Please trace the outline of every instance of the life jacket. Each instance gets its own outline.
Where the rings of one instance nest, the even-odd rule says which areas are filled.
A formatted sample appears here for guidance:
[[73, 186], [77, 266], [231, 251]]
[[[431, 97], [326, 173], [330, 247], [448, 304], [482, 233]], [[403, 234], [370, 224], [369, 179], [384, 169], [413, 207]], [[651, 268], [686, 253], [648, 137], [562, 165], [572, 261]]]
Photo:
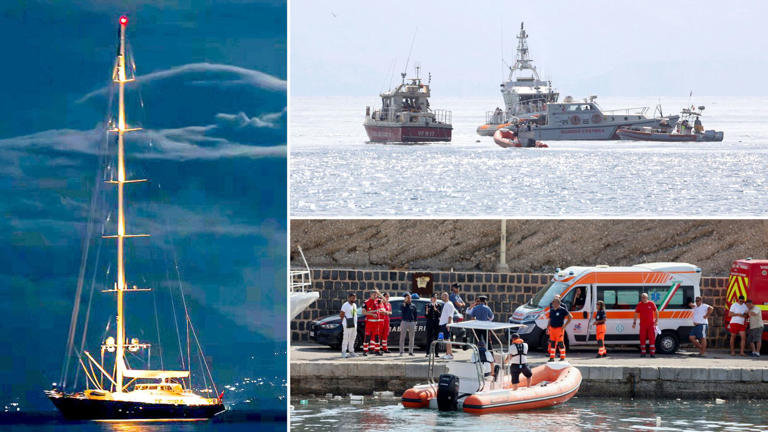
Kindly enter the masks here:
[[516, 339], [512, 341], [512, 343], [516, 350], [516, 353], [511, 356], [510, 364], [515, 364], [522, 365], [527, 364], [527, 347], [522, 339]]

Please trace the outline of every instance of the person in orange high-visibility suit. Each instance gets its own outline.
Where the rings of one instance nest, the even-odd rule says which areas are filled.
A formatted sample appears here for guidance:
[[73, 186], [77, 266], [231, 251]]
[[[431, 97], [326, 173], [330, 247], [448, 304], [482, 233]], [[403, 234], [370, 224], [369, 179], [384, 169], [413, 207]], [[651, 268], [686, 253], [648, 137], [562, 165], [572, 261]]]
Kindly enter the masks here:
[[388, 349], [388, 339], [390, 332], [390, 317], [392, 314], [392, 307], [389, 301], [389, 293], [384, 292], [383, 296], [383, 300], [382, 304], [383, 308], [383, 312], [381, 312], [382, 318], [382, 322], [380, 327], [380, 331], [381, 349], [384, 353], [391, 353]]
[[365, 334], [363, 346], [363, 356], [367, 356], [369, 349], [377, 355], [383, 355], [380, 350], [380, 342], [381, 332], [380, 328], [383, 320], [380, 310], [382, 309], [382, 300], [377, 289], [376, 291], [371, 292], [370, 298], [364, 304], [364, 314], [366, 315], [365, 328]]
[[607, 321], [605, 307], [603, 300], [599, 300], [596, 304], [597, 311], [595, 312], [594, 316], [596, 328], [596, 338], [598, 345], [598, 353], [596, 357], [598, 358], [607, 357], [607, 352], [605, 346], [606, 322]]
[[570, 312], [566, 308], [562, 306], [559, 298], [555, 297], [550, 307], [548, 332], [549, 336], [549, 362], [554, 362], [558, 348], [560, 352], [560, 361], [566, 361], [566, 353], [564, 341], [564, 328], [570, 323], [573, 318]]

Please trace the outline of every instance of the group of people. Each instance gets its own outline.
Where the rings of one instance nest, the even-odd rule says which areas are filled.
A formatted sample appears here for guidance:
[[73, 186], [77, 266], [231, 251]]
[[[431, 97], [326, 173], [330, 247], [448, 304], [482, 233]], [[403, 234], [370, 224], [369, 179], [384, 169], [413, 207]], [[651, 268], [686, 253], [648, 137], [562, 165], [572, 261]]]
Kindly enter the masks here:
[[734, 347], [736, 335], [740, 337], [740, 350], [739, 355], [745, 356], [745, 347], [747, 343], [751, 349], [750, 356], [755, 357], [760, 357], [761, 341], [764, 325], [762, 318], [762, 310], [750, 300], [745, 300], [744, 296], [739, 296], [736, 302], [732, 304], [729, 310], [730, 319], [728, 327], [730, 334], [730, 351], [731, 355], [736, 355]]
[[[463, 312], [468, 319], [490, 321], [494, 319], [493, 310], [487, 305], [487, 296], [478, 296], [469, 308], [460, 295], [460, 285], [453, 284], [450, 294], [446, 292], [441, 293], [442, 304], [437, 302], [437, 295], [433, 294], [425, 309], [427, 341], [428, 348], [437, 339], [451, 340], [450, 328], [456, 311]], [[379, 356], [389, 352], [387, 342], [389, 335], [392, 310], [388, 294], [375, 290], [364, 304], [362, 312], [366, 317], [362, 356], [367, 356], [369, 352]], [[739, 295], [738, 301], [731, 306], [729, 326], [731, 355], [735, 355], [735, 338], [740, 335], [740, 355], [745, 355], [744, 351], [747, 343], [751, 349], [751, 356], [758, 357], [761, 347], [761, 338], [763, 330], [762, 310], [744, 297]], [[642, 293], [641, 298], [634, 310], [632, 328], [638, 328], [641, 357], [655, 357], [656, 336], [660, 333], [658, 326], [659, 311], [647, 293]], [[554, 362], [559, 353], [560, 361], [566, 361], [565, 330], [573, 318], [559, 296], [555, 295], [550, 306], [547, 329], [549, 362]], [[693, 327], [689, 334], [689, 340], [698, 350], [701, 357], [707, 354], [708, 321], [715, 308], [703, 302], [699, 295], [689, 306], [693, 311]], [[405, 350], [405, 339], [409, 338], [408, 355], [414, 356], [415, 334], [417, 330], [418, 313], [410, 294], [406, 294], [400, 308], [401, 315], [399, 350], [401, 357]], [[356, 296], [352, 292], [340, 312], [344, 329], [342, 347], [342, 357], [355, 357], [354, 348], [357, 331], [357, 315]], [[604, 301], [596, 301], [596, 310], [593, 317], [598, 348], [597, 358], [607, 357], [605, 342], [607, 318]], [[518, 363], [527, 353], [527, 344], [520, 345], [517, 341], [520, 335], [512, 335]], [[490, 341], [486, 335], [479, 335], [478, 346], [490, 349]], [[446, 344], [443, 359], [453, 359], [451, 344]], [[526, 372], [521, 362], [518, 367], [522, 373]]]

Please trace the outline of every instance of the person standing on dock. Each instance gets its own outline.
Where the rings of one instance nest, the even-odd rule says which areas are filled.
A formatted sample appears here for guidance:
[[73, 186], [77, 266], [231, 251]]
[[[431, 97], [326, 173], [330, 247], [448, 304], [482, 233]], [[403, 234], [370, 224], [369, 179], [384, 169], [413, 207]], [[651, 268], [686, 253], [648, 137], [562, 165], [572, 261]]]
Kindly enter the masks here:
[[[404, 345], [406, 337], [406, 331], [409, 335], [409, 355], [414, 356], [415, 333], [418, 316], [417, 307], [412, 303], [412, 298], [410, 294], [406, 294], [401, 305], [401, 318], [399, 342], [399, 355], [402, 356], [404, 351]], [[428, 340], [428, 344], [432, 341]]]
[[690, 332], [689, 339], [693, 345], [697, 347], [701, 356], [706, 355], [708, 322], [708, 318], [714, 310], [713, 307], [703, 302], [702, 296], [697, 296], [695, 299], [695, 304], [691, 305], [693, 309], [693, 320], [694, 326]]
[[558, 349], [560, 352], [560, 361], [566, 361], [566, 353], [564, 341], [564, 329], [571, 321], [573, 317], [567, 309], [561, 305], [560, 298], [556, 296], [552, 302], [549, 314], [549, 323], [547, 331], [549, 335], [549, 362], [554, 362]]
[[[449, 299], [449, 296], [447, 292], [443, 292], [441, 297], [444, 303], [440, 317], [439, 326], [440, 331], [443, 335], [444, 340], [449, 341], [451, 340], [451, 334], [448, 325], [453, 322], [453, 316], [456, 309]], [[453, 359], [451, 346], [449, 342], [446, 346], [446, 354], [440, 358], [447, 359]]]
[[751, 351], [750, 355], [753, 357], [760, 357], [761, 341], [764, 325], [762, 318], [762, 311], [760, 308], [753, 304], [752, 300], [748, 300], [746, 303], [748, 307], [748, 313], [749, 327], [747, 337], [747, 341], [750, 345]]
[[363, 345], [363, 356], [367, 356], [369, 349], [377, 355], [383, 355], [380, 351], [379, 336], [380, 338], [380, 327], [382, 322], [382, 318], [380, 314], [380, 310], [382, 306], [382, 302], [378, 290], [376, 290], [371, 292], [370, 298], [364, 303], [364, 312], [366, 316], [365, 329], [365, 337]]
[[641, 300], [637, 305], [634, 314], [632, 328], [636, 328], [638, 317], [640, 322], [639, 331], [639, 337], [641, 353], [641, 357], [646, 357], [646, 343], [648, 343], [648, 350], [651, 358], [655, 358], [655, 353], [656, 327], [658, 323], [659, 314], [656, 306], [654, 302], [650, 301], [647, 293], [642, 293]]
[[746, 305], [744, 296], [739, 296], [737, 302], [732, 304], [729, 310], [730, 318], [728, 329], [731, 334], [730, 339], [730, 352], [732, 356], [735, 355], [734, 344], [736, 335], [740, 335], [740, 354], [738, 355], [744, 356], [746, 327], [745, 322], [745, 318], [748, 317], [748, 309]]
[[382, 345], [382, 351], [387, 354], [391, 352], [388, 349], [388, 339], [390, 332], [390, 317], [392, 314], [392, 307], [389, 301], [389, 293], [385, 292], [383, 295], [383, 299], [382, 304], [384, 310], [382, 320], [383, 318], [382, 324], [380, 328], [380, 338]]
[[605, 344], [606, 324], [607, 320], [604, 301], [599, 299], [596, 304], [597, 311], [596, 311], [594, 316], [596, 328], [596, 340], [598, 344], [598, 351], [597, 358], [602, 358], [607, 356]]
[[355, 341], [357, 334], [357, 314], [356, 297], [355, 293], [350, 293], [348, 296], [348, 301], [343, 304], [341, 308], [340, 315], [342, 321], [343, 333], [343, 338], [341, 348], [342, 357], [344, 358], [357, 356], [354, 352]]
[[449, 296], [450, 301], [457, 311], [463, 311], [466, 306], [465, 302], [464, 302], [459, 293], [461, 285], [454, 283], [451, 288], [451, 293]]
[[436, 341], [439, 331], [439, 323], [442, 310], [441, 306], [437, 302], [436, 294], [433, 293], [430, 298], [430, 302], [426, 307], [426, 313], [425, 311], [426, 319], [427, 345], [427, 351], [426, 355], [428, 358], [431, 344], [435, 339]]

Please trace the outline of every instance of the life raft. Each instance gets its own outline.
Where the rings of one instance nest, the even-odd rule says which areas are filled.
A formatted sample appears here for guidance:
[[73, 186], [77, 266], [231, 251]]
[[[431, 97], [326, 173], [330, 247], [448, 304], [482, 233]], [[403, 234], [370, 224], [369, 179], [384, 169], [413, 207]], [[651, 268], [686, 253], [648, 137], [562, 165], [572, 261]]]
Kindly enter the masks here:
[[[467, 395], [459, 395], [459, 409], [468, 413], [477, 414], [494, 413], [533, 409], [554, 406], [564, 403], [577, 394], [582, 380], [580, 371], [566, 362], [545, 363], [532, 369], [531, 387], [526, 386], [525, 376], [520, 376], [520, 384], [518, 390], [513, 390], [510, 382], [498, 383], [487, 382], [483, 390]], [[437, 408], [437, 398], [438, 388], [436, 384], [428, 384], [416, 386], [406, 391], [402, 396], [402, 405], [407, 408]]]
[[531, 142], [524, 144], [520, 142], [516, 133], [508, 129], [499, 129], [494, 132], [493, 137], [495, 143], [503, 148], [516, 147], [525, 147], [548, 148], [548, 145], [539, 141]]

